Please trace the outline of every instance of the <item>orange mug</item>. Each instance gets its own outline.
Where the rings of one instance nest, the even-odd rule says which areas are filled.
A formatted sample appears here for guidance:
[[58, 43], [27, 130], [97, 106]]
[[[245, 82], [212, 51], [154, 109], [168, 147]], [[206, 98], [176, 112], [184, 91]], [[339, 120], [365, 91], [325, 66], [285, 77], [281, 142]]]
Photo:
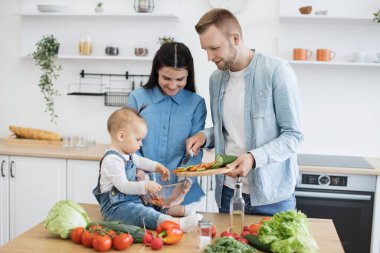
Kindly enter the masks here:
[[304, 60], [304, 61], [310, 58], [312, 54], [312, 51], [306, 49], [300, 48], [294, 48], [293, 51], [293, 60]]
[[317, 49], [316, 52], [316, 60], [319, 61], [328, 61], [332, 60], [336, 56], [335, 52], [329, 49]]

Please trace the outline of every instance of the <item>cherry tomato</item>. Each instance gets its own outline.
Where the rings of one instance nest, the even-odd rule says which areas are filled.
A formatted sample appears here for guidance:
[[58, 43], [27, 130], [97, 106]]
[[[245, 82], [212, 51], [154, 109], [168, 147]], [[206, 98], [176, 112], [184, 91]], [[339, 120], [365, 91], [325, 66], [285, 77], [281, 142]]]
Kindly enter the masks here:
[[92, 246], [96, 251], [103, 252], [107, 251], [111, 248], [112, 244], [112, 240], [108, 235], [104, 234], [97, 234], [99, 235], [94, 235], [92, 242]]
[[70, 237], [73, 242], [80, 244], [81, 242], [81, 238], [84, 231], [84, 228], [82, 227], [78, 227], [74, 229], [73, 229], [70, 234]]
[[234, 238], [234, 233], [229, 232], [227, 231], [223, 231], [220, 235], [220, 237], [230, 237]]
[[270, 217], [263, 217], [260, 222], [260, 223], [264, 223], [262, 222], [267, 221], [271, 219]]
[[103, 226], [95, 224], [91, 226], [90, 225], [89, 230], [98, 230], [96, 229], [102, 230], [103, 228]]
[[256, 235], [258, 235], [259, 228], [260, 228], [262, 224], [259, 222], [257, 223], [251, 224], [249, 228], [250, 233]]
[[249, 233], [251, 232], [246, 230], [242, 232], [241, 235], [243, 237], [248, 234], [251, 234]]
[[130, 234], [126, 233], [121, 233], [117, 235], [114, 236], [112, 243], [113, 247], [117, 250], [123, 250], [129, 247], [130, 247], [133, 242], [133, 238]]
[[115, 237], [116, 236], [116, 232], [113, 230], [106, 230], [105, 232], [109, 237], [110, 235], [111, 239]]
[[213, 224], [212, 226], [212, 238], [214, 238], [216, 234], [216, 228]]
[[84, 230], [83, 234], [82, 232], [81, 240], [82, 244], [86, 247], [92, 247], [93, 234], [88, 230]]
[[244, 226], [243, 229], [243, 231], [249, 231], [249, 226]]
[[237, 239], [237, 240], [245, 244], [248, 244], [248, 240], [244, 238], [241, 238]]

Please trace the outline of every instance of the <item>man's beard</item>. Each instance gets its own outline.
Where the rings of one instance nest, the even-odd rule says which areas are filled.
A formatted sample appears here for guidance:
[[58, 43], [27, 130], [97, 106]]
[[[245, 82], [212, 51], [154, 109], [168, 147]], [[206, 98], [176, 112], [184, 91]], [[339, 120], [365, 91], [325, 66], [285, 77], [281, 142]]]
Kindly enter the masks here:
[[225, 63], [224, 64], [223, 66], [217, 66], [219, 70], [223, 70], [223, 71], [231, 69], [231, 68], [235, 62], [237, 53], [237, 51], [230, 42], [229, 49], [230, 54], [226, 57], [226, 60], [221, 60]]

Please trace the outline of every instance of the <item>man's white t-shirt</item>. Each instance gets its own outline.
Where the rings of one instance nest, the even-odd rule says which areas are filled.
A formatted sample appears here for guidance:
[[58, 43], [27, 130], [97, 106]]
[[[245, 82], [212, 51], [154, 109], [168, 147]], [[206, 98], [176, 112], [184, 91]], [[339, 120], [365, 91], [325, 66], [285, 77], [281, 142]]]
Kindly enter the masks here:
[[[227, 84], [224, 96], [223, 105], [223, 116], [222, 114], [224, 130], [225, 152], [228, 155], [234, 155], [238, 156], [242, 154], [246, 153], [246, 147], [244, 121], [244, 110], [245, 86], [244, 75], [245, 69], [235, 72], [230, 72], [230, 78]], [[236, 179], [226, 175], [224, 185], [233, 189], [235, 188]], [[247, 177], [242, 177], [243, 187], [243, 193], [249, 194], [249, 186]]]
[[[103, 159], [101, 167], [100, 188], [101, 192], [105, 192], [111, 190], [113, 185], [121, 192], [125, 194], [135, 195], [139, 195], [146, 194], [145, 187], [145, 183], [148, 181], [128, 181], [125, 171], [125, 164], [124, 160], [120, 157], [114, 154], [110, 154]], [[151, 160], [147, 158], [132, 154], [132, 160], [136, 167], [145, 171], [154, 172], [157, 162]], [[130, 160], [129, 155], [121, 154], [128, 162], [129, 158]]]

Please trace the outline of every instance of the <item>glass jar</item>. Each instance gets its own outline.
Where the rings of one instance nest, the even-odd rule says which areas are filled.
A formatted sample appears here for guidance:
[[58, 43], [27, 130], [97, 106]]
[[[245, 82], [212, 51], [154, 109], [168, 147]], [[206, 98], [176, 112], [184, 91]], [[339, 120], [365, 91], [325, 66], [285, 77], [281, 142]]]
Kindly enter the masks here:
[[143, 13], [151, 13], [154, 9], [154, 0], [134, 0], [134, 8], [136, 12]]
[[79, 54], [82, 55], [91, 55], [92, 53], [92, 44], [91, 35], [88, 33], [83, 33], [82, 35], [81, 33], [79, 44]]
[[211, 221], [205, 220], [201, 220], [199, 221], [198, 222], [198, 249], [202, 250], [210, 244], [212, 240], [212, 225]]

